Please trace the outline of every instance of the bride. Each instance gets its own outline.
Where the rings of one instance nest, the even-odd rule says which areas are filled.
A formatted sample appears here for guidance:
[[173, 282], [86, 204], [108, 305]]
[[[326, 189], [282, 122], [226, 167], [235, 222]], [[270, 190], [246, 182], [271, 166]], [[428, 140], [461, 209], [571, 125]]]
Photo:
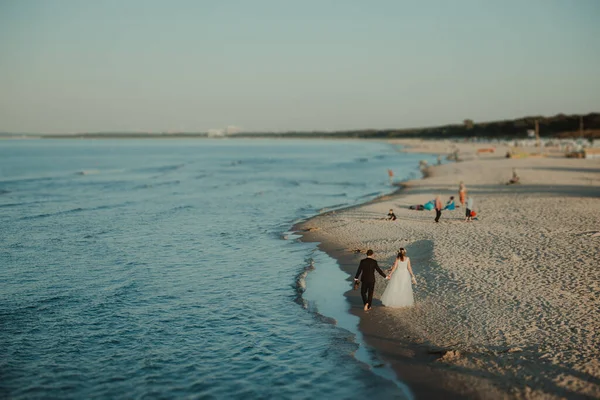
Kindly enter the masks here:
[[403, 307], [412, 306], [414, 302], [411, 282], [416, 285], [416, 281], [411, 266], [410, 259], [406, 255], [406, 251], [404, 248], [400, 248], [395, 262], [390, 272], [390, 281], [381, 297], [381, 300], [384, 305], [388, 307]]

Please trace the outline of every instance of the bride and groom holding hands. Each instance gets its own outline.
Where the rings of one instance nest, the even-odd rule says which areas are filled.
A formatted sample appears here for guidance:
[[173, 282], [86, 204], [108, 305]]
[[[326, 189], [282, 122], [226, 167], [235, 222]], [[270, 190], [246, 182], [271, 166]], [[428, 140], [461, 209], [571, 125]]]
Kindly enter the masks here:
[[406, 255], [406, 250], [402, 247], [398, 253], [395, 262], [388, 275], [383, 272], [378, 265], [377, 261], [373, 257], [373, 250], [368, 250], [366, 254], [367, 258], [361, 260], [355, 277], [355, 285], [359, 280], [359, 275], [362, 284], [361, 293], [365, 311], [370, 310], [371, 308], [375, 282], [375, 271], [385, 278], [390, 281], [381, 297], [382, 304], [387, 307], [403, 307], [412, 306], [414, 302], [411, 283], [416, 285], [416, 281], [411, 267], [410, 260]]

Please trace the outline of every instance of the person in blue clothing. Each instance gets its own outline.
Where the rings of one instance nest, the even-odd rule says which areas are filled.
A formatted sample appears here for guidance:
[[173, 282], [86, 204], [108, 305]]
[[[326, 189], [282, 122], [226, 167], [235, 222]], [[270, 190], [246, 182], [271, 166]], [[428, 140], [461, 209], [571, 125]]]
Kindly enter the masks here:
[[447, 202], [444, 208], [444, 210], [454, 210], [455, 208], [454, 196], [451, 196], [449, 200]]
[[435, 205], [435, 200], [431, 200], [423, 205], [423, 209], [428, 210], [433, 210]]

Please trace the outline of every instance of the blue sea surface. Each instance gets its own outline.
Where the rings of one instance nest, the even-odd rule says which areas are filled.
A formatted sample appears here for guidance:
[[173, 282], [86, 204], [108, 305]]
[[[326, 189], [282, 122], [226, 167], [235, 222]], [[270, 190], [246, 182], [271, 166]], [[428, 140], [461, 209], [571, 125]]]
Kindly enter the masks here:
[[[316, 398], [403, 397], [397, 383], [380, 375], [354, 356], [360, 341], [353, 332], [331, 323], [313, 308], [306, 308], [298, 278], [316, 258], [316, 244], [284, 239], [293, 224], [328, 209], [361, 203], [391, 191], [386, 170], [391, 167], [401, 178], [418, 177], [418, 160], [430, 157], [400, 153], [384, 142], [303, 140], [0, 140], [0, 396], [19, 399], [44, 398]], [[342, 290], [327, 295], [342, 298]], [[323, 268], [337, 268], [324, 262]]]

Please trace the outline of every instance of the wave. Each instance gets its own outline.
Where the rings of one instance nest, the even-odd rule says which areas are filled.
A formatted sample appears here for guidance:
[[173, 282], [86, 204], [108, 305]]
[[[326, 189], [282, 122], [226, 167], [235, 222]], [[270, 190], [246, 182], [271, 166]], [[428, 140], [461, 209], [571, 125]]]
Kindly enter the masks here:
[[101, 205], [96, 207], [84, 208], [79, 207], [68, 210], [61, 211], [50, 213], [46, 213], [34, 215], [26, 216], [19, 219], [21, 220], [29, 220], [45, 218], [56, 216], [65, 215], [83, 212], [89, 211], [93, 211], [109, 209], [115, 208], [132, 204], [135, 202], [128, 201], [123, 203], [107, 205]]
[[111, 232], [107, 230], [104, 230], [99, 232], [91, 234], [87, 234], [83, 236], [83, 239], [91, 239], [99, 236]]
[[319, 213], [323, 213], [327, 211], [329, 211], [336, 210], [336, 209], [348, 206], [348, 204], [346, 203], [341, 203], [325, 207], [319, 210]]
[[296, 293], [295, 302], [299, 304], [304, 308], [308, 308], [308, 302], [303, 298], [303, 294], [306, 290], [306, 278], [309, 272], [315, 269], [314, 264], [314, 259], [310, 258], [306, 260], [308, 265], [305, 266], [302, 270], [297, 276], [295, 282], [294, 288]]
[[82, 170], [77, 172], [76, 171], [76, 175], [86, 175], [99, 174], [100, 172], [100, 170]]
[[315, 269], [314, 263], [314, 259], [310, 258], [306, 260], [307, 264], [297, 276], [296, 281], [294, 287], [296, 293], [295, 296], [295, 302], [302, 306], [305, 309], [310, 312], [313, 316], [315, 318], [321, 322], [335, 325], [338, 323], [334, 318], [328, 317], [318, 312], [317, 308], [303, 297], [303, 295], [306, 290], [306, 278], [309, 273]]
[[132, 181], [126, 180], [120, 179], [122, 180], [94, 180], [78, 182], [77, 185], [81, 187], [96, 187], [104, 189], [111, 189], [124, 188], [131, 189]]
[[76, 208], [69, 210], [52, 213], [36, 214], [38, 215], [26, 216], [19, 219], [24, 220], [28, 220], [45, 218], [55, 216], [64, 215], [68, 214], [81, 212], [85, 210], [82, 208]]
[[95, 298], [90, 305], [90, 312], [94, 313], [97, 312], [105, 312], [108, 310], [113, 309], [114, 304], [119, 304], [123, 302], [128, 298], [135, 298], [139, 290], [139, 285], [134, 281], [128, 280], [126, 281], [118, 282], [113, 285], [109, 285], [104, 288], [102, 295]]
[[47, 203], [49, 201], [34, 201], [30, 202], [24, 202], [14, 203], [0, 204], [0, 208], [6, 208], [13, 207], [24, 206], [28, 205], [35, 204]]
[[183, 210], [192, 209], [195, 207], [191, 205], [180, 205], [182, 206], [178, 206], [171, 209], [170, 211], [176, 211]]
[[10, 321], [14, 319], [14, 323], [21, 322], [26, 318], [28, 314], [36, 315], [41, 312], [54, 308], [62, 304], [61, 308], [65, 308], [67, 304], [74, 301], [74, 297], [68, 294], [61, 294], [59, 295], [52, 295], [35, 300], [31, 302], [13, 304], [15, 306], [11, 309], [4, 309], [0, 311], [0, 315], [5, 322]]
[[169, 164], [160, 166], [135, 169], [134, 172], [151, 173], [156, 173], [160, 174], [157, 176], [163, 175], [170, 172], [175, 171], [182, 168], [187, 164], [184, 163], [182, 164]]
[[348, 197], [348, 194], [346, 193], [338, 193], [334, 194], [322, 195], [325, 197]]
[[57, 176], [55, 177], [39, 177], [25, 178], [21, 178], [9, 179], [0, 181], [0, 184], [12, 184], [27, 183], [31, 183], [49, 181], [61, 178]]
[[301, 207], [300, 206], [297, 210], [297, 214], [304, 215], [307, 213], [312, 213], [316, 212], [316, 209], [314, 205], [308, 204], [308, 205]]
[[156, 217], [158, 218], [171, 216], [173, 214], [184, 211], [194, 209], [195, 207], [191, 205], [181, 205], [179, 206], [173, 207], [169, 209], [160, 211], [156, 213]]
[[98, 210], [111, 209], [123, 206], [131, 205], [137, 203], [134, 201], [127, 201], [122, 203], [112, 204], [102, 205], [86, 209], [86, 210], [93, 211]]
[[181, 183], [181, 181], [179, 180], [172, 180], [174, 181], [169, 181], [154, 183], [149, 183], [137, 186], [133, 189], [147, 189], [164, 186], [176, 185]]
[[319, 184], [321, 184], [334, 186], [351, 187], [366, 187], [368, 183], [362, 182], [323, 182]]
[[232, 162], [231, 166], [232, 165], [238, 165], [243, 163], [247, 165], [268, 165], [277, 163], [282, 162], [282, 160], [277, 158], [254, 158], [252, 159], [240, 160]]
[[366, 187], [368, 183], [359, 181], [352, 182], [348, 181], [337, 182], [323, 181], [313, 179], [309, 180], [303, 180], [295, 181], [305, 184], [317, 185], [321, 186], [352, 187]]
[[360, 196], [358, 199], [363, 199], [371, 197], [376, 197], [382, 194], [382, 192], [378, 191], [380, 192], [374, 192]]
[[177, 164], [173, 165], [167, 165], [156, 168], [156, 172], [160, 172], [165, 173], [177, 170], [182, 168], [186, 165], [184, 164]]

